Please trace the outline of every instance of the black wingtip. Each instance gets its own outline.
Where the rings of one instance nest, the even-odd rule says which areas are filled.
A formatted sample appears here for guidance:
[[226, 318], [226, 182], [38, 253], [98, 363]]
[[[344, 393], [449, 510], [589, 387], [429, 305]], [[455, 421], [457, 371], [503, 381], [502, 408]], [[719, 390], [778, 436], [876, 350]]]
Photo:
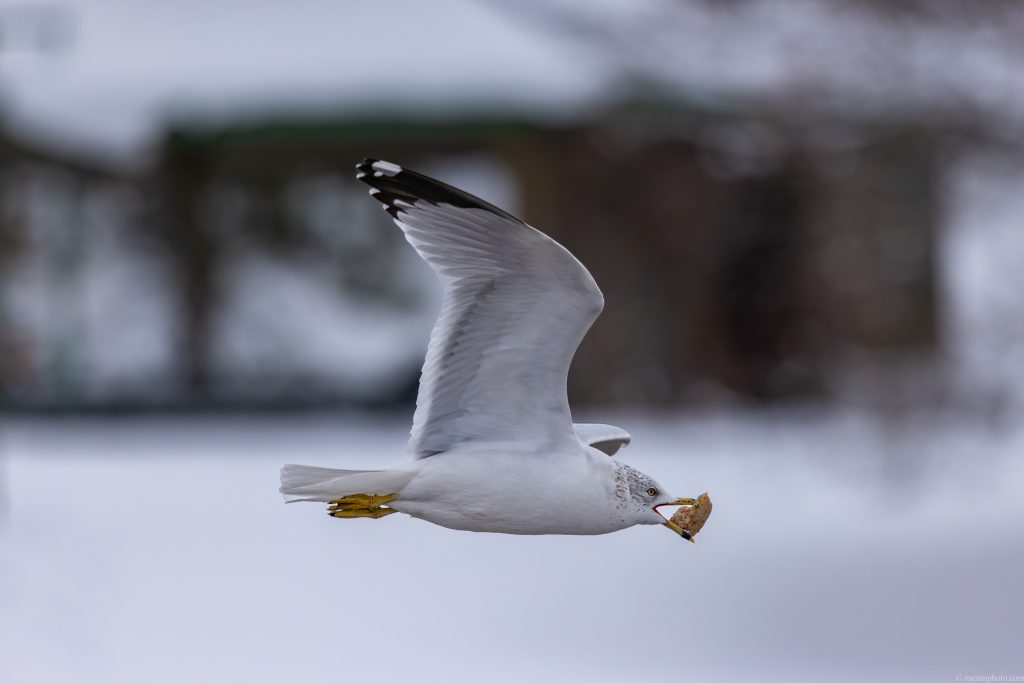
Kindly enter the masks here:
[[366, 158], [356, 166], [356, 178], [371, 187], [371, 195], [383, 204], [390, 215], [397, 218], [399, 213], [413, 207], [417, 201], [425, 201], [436, 205], [445, 204], [462, 208], [472, 208], [486, 210], [504, 218], [519, 222], [517, 218], [479, 198], [442, 182], [407, 169], [392, 162], [370, 158]]
[[425, 198], [409, 186], [408, 178], [411, 174], [400, 166], [391, 162], [370, 158], [366, 158], [356, 166], [356, 178], [370, 186], [370, 195], [382, 203], [387, 213], [394, 218], [399, 218], [399, 212], [414, 205], [417, 200]]
[[392, 177], [404, 172], [404, 169], [400, 166], [391, 162], [370, 158], [366, 158], [356, 166], [357, 178], [362, 174], [368, 176], [380, 178], [381, 177]]
[[372, 164], [377, 160], [369, 158], [365, 158], [355, 166], [357, 179], [361, 179], [371, 172], [372, 174]]

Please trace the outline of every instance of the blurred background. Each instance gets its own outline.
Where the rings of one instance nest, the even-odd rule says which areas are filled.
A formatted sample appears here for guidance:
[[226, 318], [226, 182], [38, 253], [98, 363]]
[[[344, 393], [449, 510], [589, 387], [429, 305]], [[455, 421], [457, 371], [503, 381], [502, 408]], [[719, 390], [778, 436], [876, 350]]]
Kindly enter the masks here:
[[[1024, 428], [1024, 308], [1024, 5], [1014, 0], [655, 0], [645, 1], [380, 0], [376, 3], [106, 0], [2, 2], [0, 8], [0, 644], [0, 679], [15, 681], [241, 680], [389, 675], [417, 680], [630, 680], [682, 674], [709, 680], [969, 680], [970, 675], [1024, 675], [1017, 640], [1024, 607]], [[284, 462], [378, 468], [402, 457], [425, 345], [440, 302], [437, 281], [354, 177], [353, 164], [367, 156], [395, 161], [471, 191], [536, 225], [574, 252], [602, 286], [607, 306], [576, 355], [568, 387], [578, 419], [618, 423], [633, 433], [635, 445], [619, 454], [684, 496], [710, 490], [717, 511], [692, 549], [646, 529], [595, 539], [526, 539], [458, 534], [410, 520], [340, 523], [307, 506], [280, 507], [275, 470]]]

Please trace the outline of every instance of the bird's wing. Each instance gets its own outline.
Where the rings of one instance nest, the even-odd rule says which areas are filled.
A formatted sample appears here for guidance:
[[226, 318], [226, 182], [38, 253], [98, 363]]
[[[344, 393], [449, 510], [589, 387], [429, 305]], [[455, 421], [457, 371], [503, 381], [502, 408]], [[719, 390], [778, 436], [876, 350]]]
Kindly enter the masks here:
[[631, 441], [631, 436], [623, 429], [612, 425], [600, 424], [575, 423], [573, 427], [577, 436], [581, 442], [598, 449], [612, 457], [621, 447], [628, 445]]
[[578, 444], [571, 422], [566, 391], [567, 373], [576, 348], [603, 307], [603, 295], [585, 267], [561, 245], [505, 212], [465, 192], [391, 163], [368, 159], [357, 166], [357, 178], [371, 186], [370, 194], [382, 203], [422, 258], [436, 271], [443, 285], [443, 306], [433, 331], [423, 367], [409, 447], [413, 457], [425, 457], [449, 450], [454, 444], [472, 442], [523, 447], [542, 452]]

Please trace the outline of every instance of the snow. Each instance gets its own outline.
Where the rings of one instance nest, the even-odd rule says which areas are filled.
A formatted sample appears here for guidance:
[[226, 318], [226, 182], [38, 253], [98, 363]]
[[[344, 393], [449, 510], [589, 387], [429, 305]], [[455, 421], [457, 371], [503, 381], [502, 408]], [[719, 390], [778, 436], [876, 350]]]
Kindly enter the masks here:
[[1024, 366], [1024, 323], [1020, 303], [1020, 292], [1024, 290], [1024, 273], [1019, 265], [1024, 259], [1024, 233], [1021, 226], [1024, 213], [1024, 162], [1018, 156], [992, 151], [967, 156], [955, 168], [949, 179], [947, 227], [943, 235], [941, 261], [945, 280], [943, 295], [948, 302], [947, 339], [948, 361], [953, 381], [968, 399], [991, 410], [1007, 411], [1011, 415], [1018, 415], [1024, 406], [1024, 392], [1020, 386], [1021, 370]]
[[331, 520], [318, 505], [283, 505], [276, 491], [277, 468], [285, 462], [376, 468], [402, 457], [409, 417], [360, 415], [262, 419], [9, 420], [0, 440], [7, 494], [0, 536], [0, 642], [4, 642], [3, 679], [22, 681], [257, 681], [378, 677], [423, 681], [626, 680], [671, 676], [699, 680], [953, 680], [956, 674], [1018, 673], [1024, 526], [1024, 429], [997, 431], [976, 423], [926, 418], [893, 425], [856, 413], [709, 413], [684, 417], [578, 416], [623, 424], [635, 441], [619, 455], [683, 496], [709, 489], [717, 507], [692, 547], [658, 526], [599, 537], [515, 537], [454, 532], [397, 515], [380, 520]]
[[836, 114], [892, 115], [943, 120], [946, 108], [966, 113], [980, 126], [981, 120], [1016, 132], [1024, 122], [1024, 89], [1021, 85], [1019, 39], [1024, 10], [1012, 4], [993, 5], [969, 14], [954, 3], [936, 3], [926, 11], [903, 11], [893, 6], [887, 13], [868, 3], [837, 3], [826, 0], [747, 0], [733, 3], [656, 1], [630, 4], [560, 0], [547, 5], [547, 15], [579, 27], [590, 26], [605, 38], [591, 46], [604, 52], [606, 68], [641, 76], [691, 94], [730, 98], [756, 96], [797, 98], [804, 113], [822, 111]]
[[574, 120], [613, 98], [624, 80], [639, 78], [712, 100], [758, 97], [797, 99], [805, 107], [835, 113], [943, 119], [948, 110], [1013, 141], [1024, 124], [1024, 95], [1018, 39], [1024, 11], [1010, 5], [994, 6], [968, 20], [948, 9], [889, 19], [851, 2], [839, 6], [824, 0], [754, 0], [741, 3], [594, 2], [514, 3], [444, 0], [427, 3], [393, 0], [356, 4], [311, 0], [277, 3], [232, 0], [210, 3], [139, 0], [68, 0], [60, 5], [68, 39], [46, 53], [12, 49], [0, 54], [5, 128], [42, 145], [115, 165], [142, 166], [169, 120], [215, 124], [254, 117], [405, 111], [426, 117], [457, 113], [519, 115], [532, 120]]
[[0, 272], [0, 318], [23, 357], [29, 379], [10, 388], [28, 398], [59, 401], [84, 394], [90, 399], [129, 394], [164, 394], [174, 390], [176, 303], [171, 285], [173, 277], [169, 256], [159, 243], [140, 234], [128, 217], [137, 210], [139, 198], [116, 186], [99, 186], [82, 191], [78, 204], [75, 186], [68, 175], [31, 168], [16, 178], [8, 194], [17, 205], [16, 224], [23, 224], [24, 250]]
[[435, 314], [432, 299], [415, 311], [389, 311], [386, 307], [361, 304], [338, 290], [334, 265], [310, 259], [291, 263], [257, 253], [235, 254], [224, 272], [223, 315], [215, 321], [211, 358], [214, 380], [238, 392], [239, 386], [273, 395], [299, 383], [302, 393], [333, 392], [354, 400], [387, 400], [399, 393], [417, 376]]
[[276, 3], [230, 0], [214, 3], [119, 0], [73, 0], [63, 3], [72, 19], [72, 39], [62, 52], [12, 60], [0, 54], [0, 78], [4, 83], [5, 125], [39, 142], [117, 164], [138, 162], [173, 118], [209, 122], [300, 111], [306, 114], [373, 109], [414, 110], [426, 116], [460, 109], [560, 117], [580, 106], [597, 81], [591, 66], [570, 51], [481, 3], [470, 0], [439, 0], [429, 3], [389, 0], [355, 5], [316, 0]]

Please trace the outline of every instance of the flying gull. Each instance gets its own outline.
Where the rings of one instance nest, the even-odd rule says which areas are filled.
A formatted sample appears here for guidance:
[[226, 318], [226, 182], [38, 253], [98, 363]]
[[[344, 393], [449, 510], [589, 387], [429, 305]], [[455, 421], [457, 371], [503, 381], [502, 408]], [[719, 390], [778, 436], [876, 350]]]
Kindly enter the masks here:
[[689, 541], [690, 532], [660, 515], [659, 506], [696, 505], [695, 499], [673, 497], [653, 478], [609, 456], [631, 441], [628, 433], [616, 426], [572, 423], [566, 389], [567, 372], [577, 347], [603, 307], [603, 296], [591, 274], [570, 252], [549, 237], [502, 210], [463, 191], [390, 162], [367, 159], [357, 165], [357, 178], [366, 183], [422, 258], [434, 269], [443, 284], [443, 303], [430, 340], [420, 382], [406, 461], [386, 470], [342, 470], [286, 464], [281, 471], [281, 492], [287, 500], [329, 502], [328, 513], [335, 518], [380, 518], [398, 511], [451, 529], [516, 534], [604, 534], [638, 525], [662, 524]]

